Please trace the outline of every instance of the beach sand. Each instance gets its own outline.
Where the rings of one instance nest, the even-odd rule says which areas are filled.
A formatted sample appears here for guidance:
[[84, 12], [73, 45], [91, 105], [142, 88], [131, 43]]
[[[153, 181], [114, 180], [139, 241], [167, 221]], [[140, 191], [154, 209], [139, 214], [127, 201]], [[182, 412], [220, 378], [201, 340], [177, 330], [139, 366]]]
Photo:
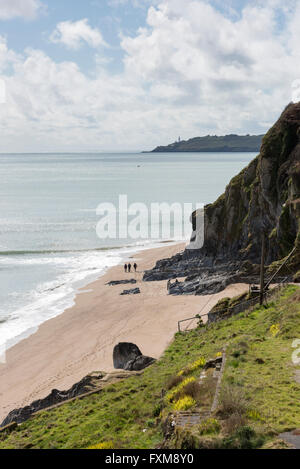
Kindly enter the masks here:
[[[245, 284], [236, 284], [217, 294], [205, 296], [167, 296], [167, 281], [155, 282], [142, 282], [143, 271], [152, 267], [158, 259], [169, 257], [184, 249], [184, 243], [160, 248], [141, 251], [134, 258], [138, 264], [138, 273], [125, 274], [122, 266], [113, 267], [102, 277], [86, 287], [77, 295], [74, 306], [59, 316], [44, 323], [35, 334], [19, 343], [8, 351], [6, 364], [0, 364], [0, 423], [11, 410], [27, 405], [35, 400], [46, 397], [53, 389], [66, 390], [91, 372], [100, 370], [109, 371], [113, 369], [112, 354], [114, 346], [121, 341], [133, 342], [140, 348], [143, 354], [157, 358], [161, 356], [177, 331], [177, 321], [208, 312], [219, 299], [225, 296], [230, 297], [243, 293], [249, 287]], [[137, 285], [106, 286], [108, 281], [136, 278]], [[120, 296], [121, 291], [138, 286], [141, 291], [141, 295]]]

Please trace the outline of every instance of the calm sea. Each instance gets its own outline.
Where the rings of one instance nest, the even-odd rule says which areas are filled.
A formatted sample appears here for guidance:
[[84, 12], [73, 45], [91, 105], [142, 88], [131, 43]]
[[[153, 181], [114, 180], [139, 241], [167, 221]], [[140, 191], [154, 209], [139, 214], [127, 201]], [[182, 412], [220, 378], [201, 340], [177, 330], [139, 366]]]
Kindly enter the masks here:
[[157, 245], [158, 241], [125, 239], [119, 240], [100, 240], [96, 233], [96, 225], [99, 220], [96, 211], [98, 204], [106, 202], [118, 205], [119, 194], [128, 194], [128, 203], [142, 202], [148, 205], [155, 202], [206, 203], [213, 202], [224, 190], [230, 179], [242, 169], [256, 155], [252, 153], [224, 153], [128, 154], [36, 154], [0, 155], [0, 347], [4, 345], [8, 348], [23, 338], [34, 332], [41, 323], [59, 314], [73, 303], [77, 290], [102, 274], [110, 267], [121, 262], [138, 249]]

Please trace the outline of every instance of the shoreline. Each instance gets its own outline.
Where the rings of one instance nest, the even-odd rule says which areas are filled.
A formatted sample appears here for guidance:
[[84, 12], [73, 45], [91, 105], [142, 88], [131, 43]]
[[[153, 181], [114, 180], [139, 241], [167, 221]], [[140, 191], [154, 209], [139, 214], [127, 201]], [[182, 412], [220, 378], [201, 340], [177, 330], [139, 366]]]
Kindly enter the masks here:
[[[43, 291], [43, 295], [44, 309], [39, 304], [31, 319], [26, 325], [26, 329], [18, 325], [20, 330], [17, 335], [10, 336], [8, 333], [4, 343], [0, 343], [0, 364], [5, 353], [16, 345], [37, 332], [40, 326], [46, 322], [59, 316], [74, 306], [77, 295], [81, 293], [84, 289], [102, 277], [112, 268], [121, 265], [134, 255], [145, 250], [154, 249], [161, 247], [165, 245], [172, 246], [183, 242], [171, 240], [166, 241], [160, 240], [151, 243], [126, 245], [122, 246], [91, 249], [89, 250], [80, 250], [54, 251], [58, 253], [62, 252], [73, 253], [86, 253], [105, 252], [110, 253], [107, 258], [96, 260], [99, 264], [104, 261], [105, 265], [101, 269], [90, 269], [91, 273], [86, 273], [85, 278], [74, 279], [58, 284], [56, 280], [51, 281], [56, 285]], [[53, 299], [48, 295], [58, 292], [63, 287], [67, 287], [67, 291], [57, 298]], [[23, 306], [19, 307], [17, 311], [21, 310], [25, 311], [36, 305], [28, 303]], [[29, 254], [36, 253], [33, 251], [17, 251], [11, 252], [9, 250], [7, 255], [23, 253]], [[7, 324], [11, 326], [12, 322], [9, 316], [0, 321], [0, 324]], [[41, 310], [49, 310], [49, 314], [40, 316]], [[17, 321], [22, 321], [24, 315], [20, 315], [17, 319]], [[49, 254], [54, 252], [50, 250], [44, 252]], [[113, 257], [113, 263], [107, 261]], [[1, 339], [3, 339], [3, 330], [1, 330]], [[14, 329], [16, 329], [16, 320], [14, 322]], [[39, 298], [35, 303], [41, 303]], [[93, 270], [97, 270], [97, 273], [92, 273]], [[69, 275], [68, 272], [63, 275]], [[40, 251], [35, 252], [40, 254]]]
[[[142, 282], [143, 271], [153, 267], [157, 260], [171, 256], [185, 249], [184, 242], [171, 245], [139, 250], [129, 254], [138, 264], [138, 273], [125, 274], [122, 265], [111, 267], [99, 278], [81, 289], [77, 294], [72, 307], [67, 309], [61, 314], [40, 325], [37, 331], [8, 350], [6, 364], [0, 364], [0, 423], [11, 410], [28, 405], [34, 401], [45, 397], [54, 389], [65, 390], [93, 371], [113, 371], [112, 353], [114, 346], [120, 341], [133, 342], [140, 348], [143, 354], [157, 358], [161, 356], [176, 332], [178, 320], [194, 316], [200, 312], [208, 312], [219, 299], [225, 296], [235, 296], [247, 290], [246, 284], [231, 285], [218, 294], [203, 296], [168, 296], [166, 286], [168, 281], [150, 282]], [[138, 295], [120, 296], [121, 291], [132, 288], [125, 285], [111, 286], [105, 285], [112, 280], [121, 280], [135, 278], [142, 293]]]

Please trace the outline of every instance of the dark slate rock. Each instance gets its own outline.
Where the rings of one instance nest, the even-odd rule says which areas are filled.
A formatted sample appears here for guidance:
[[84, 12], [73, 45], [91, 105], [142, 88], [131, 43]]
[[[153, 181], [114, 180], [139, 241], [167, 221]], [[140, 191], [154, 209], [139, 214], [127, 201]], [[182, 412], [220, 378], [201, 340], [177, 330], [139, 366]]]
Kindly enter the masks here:
[[129, 279], [131, 280], [126, 280], [112, 281], [108, 282], [107, 285], [112, 286], [122, 285], [129, 284], [136, 284], [137, 282], [137, 280], [133, 279]]
[[144, 356], [143, 355], [138, 357], [134, 360], [132, 360], [126, 364], [125, 370], [132, 371], [139, 371], [144, 369], [149, 366], [155, 362], [155, 359], [150, 357]]
[[139, 294], [141, 293], [139, 288], [135, 288], [135, 289], [128, 290], [124, 290], [121, 294], [121, 296], [128, 295], [134, 295]]
[[220, 365], [221, 365], [223, 360], [223, 356], [219, 357], [216, 357], [218, 358], [212, 359], [207, 361], [204, 367], [204, 371], [205, 370], [212, 368], [216, 368]]
[[143, 356], [139, 348], [135, 344], [129, 343], [120, 343], [115, 346], [113, 353], [113, 361], [115, 369], [123, 369], [129, 371], [140, 371], [154, 363], [155, 359], [149, 357]]
[[55, 389], [45, 398], [34, 402], [30, 405], [23, 408], [16, 409], [10, 412], [8, 416], [2, 421], [1, 427], [4, 427], [14, 422], [19, 423], [25, 422], [27, 420], [35, 413], [39, 411], [73, 398], [79, 396], [88, 392], [93, 388], [93, 383], [94, 377], [89, 375], [84, 378], [79, 382], [75, 384], [72, 388], [67, 391], [60, 391]]
[[125, 343], [120, 343], [114, 347], [113, 354], [113, 358], [114, 368], [119, 369], [126, 369], [125, 367], [127, 363], [133, 360], [134, 360], [140, 356], [142, 356], [142, 352], [140, 350], [136, 345], [132, 343], [128, 343], [124, 342]]

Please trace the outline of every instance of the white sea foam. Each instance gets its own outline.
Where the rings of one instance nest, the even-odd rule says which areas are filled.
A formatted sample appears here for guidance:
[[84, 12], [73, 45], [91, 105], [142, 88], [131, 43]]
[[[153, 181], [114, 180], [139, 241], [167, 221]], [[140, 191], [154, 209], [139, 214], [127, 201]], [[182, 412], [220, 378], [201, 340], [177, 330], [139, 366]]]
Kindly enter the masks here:
[[[28, 292], [23, 298], [26, 304], [16, 310], [11, 311], [5, 321], [0, 324], [0, 347], [8, 349], [25, 338], [36, 332], [39, 326], [45, 322], [61, 314], [68, 308], [72, 307], [78, 290], [103, 275], [109, 268], [117, 265], [124, 261], [137, 252], [154, 247], [166, 246], [166, 243], [146, 241], [145, 242], [121, 248], [104, 251], [91, 251], [76, 253], [73, 256], [63, 257], [40, 256], [36, 257], [28, 256], [13, 257], [5, 259], [6, 264], [40, 265], [54, 264], [57, 268], [57, 274], [56, 278], [50, 281], [38, 284], [35, 290]], [[59, 268], [65, 267], [64, 272], [59, 275]]]

